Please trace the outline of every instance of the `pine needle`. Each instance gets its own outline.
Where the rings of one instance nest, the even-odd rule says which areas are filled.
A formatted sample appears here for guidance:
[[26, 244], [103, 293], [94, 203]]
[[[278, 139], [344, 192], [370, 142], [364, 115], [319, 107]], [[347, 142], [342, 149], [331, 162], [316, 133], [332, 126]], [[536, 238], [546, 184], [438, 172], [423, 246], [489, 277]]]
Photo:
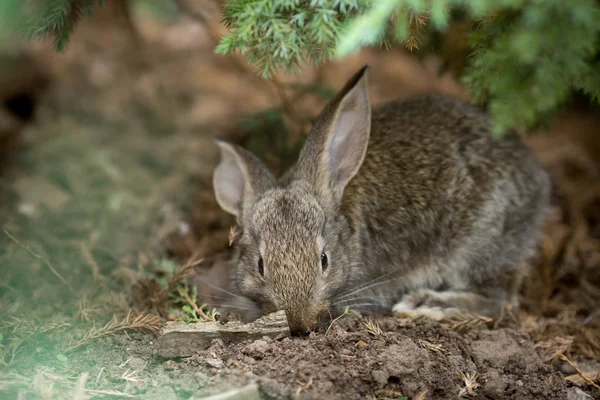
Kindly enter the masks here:
[[421, 40], [421, 32], [423, 27], [425, 26], [429, 19], [429, 15], [422, 13], [417, 13], [411, 12], [409, 18], [409, 37], [404, 43], [405, 46], [409, 51], [418, 50]]
[[492, 323], [493, 319], [485, 316], [472, 314], [458, 314], [452, 316], [443, 322], [442, 324], [457, 332], [464, 333], [477, 328], [483, 325]]
[[84, 336], [77, 340], [72, 340], [67, 347], [63, 349], [63, 353], [67, 353], [86, 345], [95, 340], [104, 336], [128, 329], [145, 331], [153, 333], [157, 331], [160, 325], [160, 320], [156, 315], [142, 314], [133, 317], [131, 310], [130, 310], [124, 319], [119, 321], [114, 317], [104, 326], [100, 328], [92, 327]]
[[569, 364], [581, 377], [585, 382], [594, 387], [598, 390], [600, 391], [600, 386], [587, 376], [586, 376], [582, 370], [578, 368], [578, 366], [562, 353], [561, 352], [557, 352], [557, 357]]

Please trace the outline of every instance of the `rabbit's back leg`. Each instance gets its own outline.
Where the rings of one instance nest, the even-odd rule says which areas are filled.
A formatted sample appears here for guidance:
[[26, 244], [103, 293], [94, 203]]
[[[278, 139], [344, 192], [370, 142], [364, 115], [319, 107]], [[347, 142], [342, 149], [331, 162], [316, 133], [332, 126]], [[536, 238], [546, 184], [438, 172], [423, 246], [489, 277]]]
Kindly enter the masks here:
[[502, 306], [502, 302], [497, 299], [487, 297], [473, 292], [453, 291], [442, 291], [440, 292], [428, 289], [421, 289], [417, 291], [409, 293], [403, 297], [401, 301], [395, 305], [392, 310], [395, 315], [415, 319], [419, 317], [428, 317], [434, 320], [441, 320], [456, 314], [465, 313], [470, 313], [482, 315], [491, 316], [498, 314], [501, 310]]
[[482, 315], [492, 317], [499, 315], [506, 306], [518, 307], [518, 290], [524, 275], [522, 270], [513, 270], [500, 277], [496, 282], [501, 281], [503, 285], [496, 285], [489, 287], [482, 286], [474, 290], [448, 290], [438, 291], [430, 289], [419, 289], [404, 295], [398, 303], [393, 306], [392, 310], [395, 315], [415, 319], [419, 317], [428, 317], [435, 320], [441, 320], [457, 314], [466, 313]]

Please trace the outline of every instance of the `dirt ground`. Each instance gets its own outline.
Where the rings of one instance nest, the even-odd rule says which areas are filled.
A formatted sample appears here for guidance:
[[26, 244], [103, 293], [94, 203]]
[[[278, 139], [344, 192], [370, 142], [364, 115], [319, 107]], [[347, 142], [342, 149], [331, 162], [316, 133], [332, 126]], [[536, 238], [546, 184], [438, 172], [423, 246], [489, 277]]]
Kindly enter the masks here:
[[[294, 110], [284, 116], [290, 142], [301, 142], [305, 121], [325, 105], [326, 95], [288, 89], [282, 97], [274, 85], [260, 81], [239, 59], [213, 55], [214, 35], [221, 31], [216, 23], [205, 25], [192, 18], [161, 20], [142, 10], [136, 15], [137, 37], [108, 9], [91, 23], [82, 23], [65, 55], [52, 54], [49, 43], [27, 43], [2, 51], [17, 59], [17, 70], [0, 69], [0, 92], [4, 106], [0, 124], [3, 167], [0, 179], [0, 267], [0, 397], [10, 399], [118, 398], [197, 399], [257, 381], [262, 398], [285, 399], [458, 399], [600, 399], [600, 349], [600, 138], [597, 134], [600, 118], [586, 110], [566, 111], [543, 132], [526, 139], [556, 180], [555, 200], [549, 212], [542, 249], [522, 292], [522, 310], [492, 320], [469, 315], [441, 323], [352, 314], [335, 321], [328, 332], [313, 332], [309, 338], [262, 339], [233, 345], [216, 340], [211, 347], [185, 359], [163, 359], [157, 356], [157, 331], [166, 320], [183, 318], [181, 298], [190, 292], [178, 292], [182, 277], [223, 287], [231, 219], [216, 206], [210, 183], [217, 156], [212, 137], [224, 137], [263, 151], [262, 155], [276, 171], [284, 168], [281, 145], [256, 134], [256, 124], [240, 124], [247, 115], [287, 103]], [[318, 70], [308, 66], [295, 78], [279, 76], [280, 84], [318, 82], [321, 87], [335, 90], [364, 63], [372, 65], [370, 84], [373, 104], [426, 91], [439, 91], [468, 99], [468, 92], [449, 75], [436, 76], [437, 58], [420, 61], [398, 49], [390, 51], [369, 50]], [[35, 114], [16, 114], [7, 101], [27, 92]], [[199, 284], [197, 304], [218, 298], [212, 287]], [[279, 122], [262, 118], [258, 130], [281, 129]], [[185, 267], [189, 260], [204, 259], [203, 264]]]

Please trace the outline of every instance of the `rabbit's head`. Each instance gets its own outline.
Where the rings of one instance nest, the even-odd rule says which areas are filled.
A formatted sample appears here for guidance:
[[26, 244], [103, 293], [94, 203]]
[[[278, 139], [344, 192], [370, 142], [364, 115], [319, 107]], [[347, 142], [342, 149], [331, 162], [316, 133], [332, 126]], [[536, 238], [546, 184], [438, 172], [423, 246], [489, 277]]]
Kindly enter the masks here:
[[371, 115], [365, 67], [355, 75], [321, 113], [301, 151], [297, 165], [278, 181], [256, 157], [245, 149], [221, 141], [217, 142], [221, 152], [221, 160], [214, 173], [213, 184], [217, 200], [222, 208], [235, 216], [243, 233], [237, 242], [235, 280], [240, 293], [257, 303], [265, 312], [285, 310], [292, 334], [304, 334], [313, 329], [323, 315], [330, 309], [332, 297], [343, 285], [353, 252], [348, 246], [346, 239], [350, 228], [342, 212], [342, 204], [344, 189], [359, 169], [364, 159], [369, 139]]

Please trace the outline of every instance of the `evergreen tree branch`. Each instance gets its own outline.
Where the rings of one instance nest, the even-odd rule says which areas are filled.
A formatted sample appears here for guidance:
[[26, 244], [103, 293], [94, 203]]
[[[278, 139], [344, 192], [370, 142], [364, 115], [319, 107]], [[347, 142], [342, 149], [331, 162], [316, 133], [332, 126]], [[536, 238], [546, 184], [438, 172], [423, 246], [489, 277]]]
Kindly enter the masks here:
[[[421, 0], [229, 0], [224, 4], [222, 21], [228, 29], [227, 34], [217, 40], [216, 52], [220, 54], [242, 53], [250, 65], [257, 67], [263, 77], [271, 77], [276, 70], [297, 71], [305, 60], [318, 65], [331, 59], [344, 57], [366, 46], [389, 45], [391, 40], [402, 44], [409, 50], [418, 50], [423, 40], [435, 32], [444, 32], [459, 11], [472, 22], [468, 40], [471, 51], [462, 79], [468, 86], [476, 101], [487, 103], [495, 123], [495, 132], [500, 133], [508, 127], [530, 129], [565, 103], [574, 89], [580, 89], [596, 102], [600, 102], [600, 2], [596, 0]], [[78, 21], [102, 4], [102, 0], [30, 0], [34, 16], [27, 32], [31, 38], [55, 37], [55, 48], [62, 51]], [[10, 4], [13, 8], [16, 0], [6, 0]], [[254, 73], [244, 67], [245, 73]], [[175, 0], [181, 5], [185, 0]]]
[[71, 34], [75, 28], [76, 24], [86, 15], [91, 18], [95, 8], [103, 5], [104, 0], [48, 0], [40, 2], [38, 1], [32, 4], [36, 12], [36, 16], [28, 23], [26, 34], [32, 39], [40, 40], [50, 36], [54, 38], [54, 46], [57, 51], [63, 51], [68, 43]]

